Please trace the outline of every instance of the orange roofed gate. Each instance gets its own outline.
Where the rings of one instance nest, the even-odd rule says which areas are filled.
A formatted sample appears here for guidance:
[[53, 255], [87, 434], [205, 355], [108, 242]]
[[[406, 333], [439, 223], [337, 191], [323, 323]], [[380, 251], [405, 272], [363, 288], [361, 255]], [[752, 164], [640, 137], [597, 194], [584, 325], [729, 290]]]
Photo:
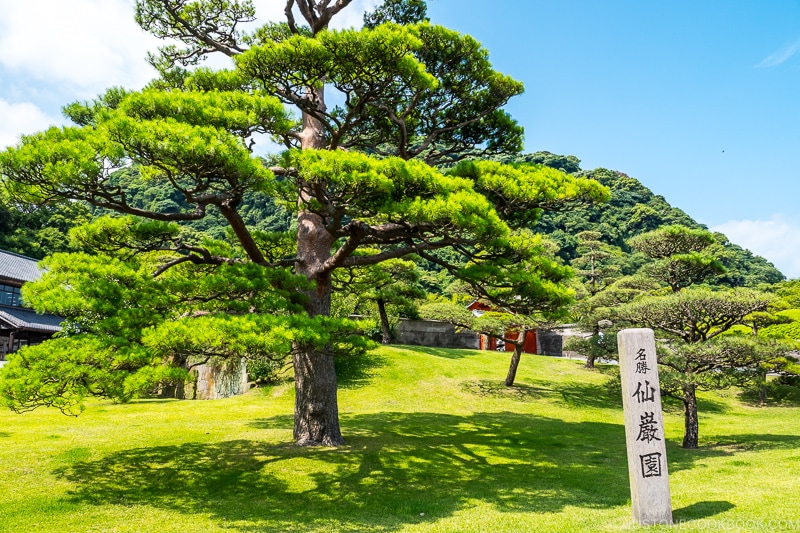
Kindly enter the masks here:
[[[523, 348], [523, 353], [534, 354], [538, 354], [537, 333], [534, 329], [527, 332]], [[498, 338], [482, 334], [479, 337], [479, 348], [482, 350], [491, 350], [493, 351], [498, 349]], [[488, 311], [492, 311], [494, 308], [479, 300], [475, 300], [466, 307], [478, 316]], [[505, 333], [505, 337], [514, 340], [518, 339], [519, 333], [515, 331], [509, 331]], [[510, 352], [514, 352], [514, 346], [509, 343], [505, 343], [505, 351]]]

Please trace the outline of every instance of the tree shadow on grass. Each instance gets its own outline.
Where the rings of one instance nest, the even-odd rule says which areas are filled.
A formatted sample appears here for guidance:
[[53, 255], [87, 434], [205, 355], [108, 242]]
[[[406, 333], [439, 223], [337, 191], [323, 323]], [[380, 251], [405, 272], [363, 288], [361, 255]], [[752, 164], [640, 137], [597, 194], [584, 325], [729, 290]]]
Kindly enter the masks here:
[[[750, 434], [735, 434], [713, 440], [703, 438], [701, 428], [700, 445], [698, 449], [683, 449], [679, 441], [667, 441], [667, 455], [670, 472], [676, 472], [680, 470], [691, 469], [697, 461], [712, 457], [732, 457], [739, 453], [754, 451], [776, 449], [795, 449], [800, 448], [800, 435]], [[737, 466], [735, 460], [731, 466]]]
[[[731, 410], [730, 404], [722, 400], [719, 400], [709, 396], [710, 393], [703, 393], [697, 397], [698, 405], [698, 411], [701, 416], [710, 413], [723, 414]], [[682, 415], [684, 412], [684, 405], [682, 399], [662, 394], [662, 407], [664, 412], [674, 415]]]
[[735, 507], [735, 505], [727, 501], [702, 501], [677, 509], [673, 510], [673, 521], [678, 522], [690, 520], [705, 519], [725, 512]]
[[718, 438], [708, 443], [709, 447], [724, 449], [729, 449], [733, 451], [744, 451], [770, 449], [796, 449], [800, 448], [800, 435], [764, 434], [736, 434]]
[[602, 384], [590, 384], [578, 382], [556, 382], [544, 380], [518, 380], [510, 387], [505, 386], [504, 382], [499, 380], [476, 380], [461, 382], [461, 389], [465, 392], [481, 397], [504, 398], [520, 401], [525, 401], [544, 398], [563, 403], [571, 407], [581, 408], [586, 407], [622, 407], [621, 394], [616, 390], [614, 379]]
[[670, 473], [675, 473], [679, 471], [693, 468], [695, 463], [699, 460], [703, 460], [714, 457], [725, 457], [733, 455], [736, 451], [735, 449], [715, 446], [711, 443], [703, 442], [701, 436], [701, 442], [699, 448], [695, 449], [683, 449], [681, 441], [667, 440], [666, 447], [668, 464]]
[[467, 393], [486, 398], [491, 398], [510, 399], [520, 401], [526, 401], [551, 395], [552, 390], [520, 383], [516, 383], [510, 387], [506, 386], [502, 380], [486, 380], [474, 380], [462, 382], [460, 386], [461, 390]]
[[[796, 407], [800, 406], [800, 387], [775, 383], [768, 383], [766, 389], [767, 394], [765, 407]], [[759, 406], [759, 396], [757, 390], [742, 390], [738, 396], [739, 400], [752, 406]]]
[[7, 432], [3, 431], [0, 431], [0, 438], [8, 438], [12, 436], [12, 433]]
[[[555, 419], [507, 413], [481, 413], [465, 416], [419, 413], [384, 413], [342, 416], [343, 425], [349, 429], [348, 444], [337, 449], [301, 448], [290, 444], [270, 445], [251, 440], [184, 444], [124, 450], [97, 460], [79, 461], [55, 472], [73, 485], [69, 497], [77, 503], [146, 505], [189, 513], [209, 513], [232, 529], [288, 530], [393, 531], [409, 524], [440, 519], [483, 500], [502, 512], [559, 512], [566, 506], [605, 508], [626, 504], [628, 494], [624, 431], [620, 425], [593, 422], [569, 423]], [[253, 421], [254, 428], [291, 429], [291, 417], [278, 417]]]
[[285, 415], [279, 415], [268, 418], [260, 419], [250, 423], [249, 426], [257, 429], [282, 430], [293, 430], [294, 418], [290, 413]]
[[[619, 369], [619, 365], [616, 363], [612, 364], [606, 363], [596, 363], [594, 369], [595, 370], [602, 374], [610, 377], [619, 379], [620, 374]], [[586, 370], [591, 370], [590, 368]]]
[[450, 349], [410, 345], [392, 345], [393, 348], [412, 351], [425, 354], [448, 359], [460, 359], [479, 355], [481, 351], [473, 349]]
[[133, 404], [162, 404], [179, 402], [184, 401], [176, 398], [168, 398], [146, 397], [140, 398], [135, 398], [126, 403]]
[[613, 378], [607, 382], [600, 384], [595, 384], [579, 382], [555, 382], [551, 384], [556, 398], [571, 407], [581, 408], [586, 407], [622, 407], [621, 391], [616, 390], [617, 383]]
[[387, 359], [374, 351], [361, 355], [357, 356], [345, 356], [336, 358], [335, 361], [337, 380], [339, 387], [343, 389], [350, 389], [359, 388], [370, 384], [376, 374], [378, 369], [386, 365]]
[[[626, 505], [629, 494], [624, 428], [618, 424], [595, 422], [568, 422], [558, 419], [504, 412], [462, 416], [431, 413], [379, 413], [341, 416], [348, 444], [338, 448], [301, 448], [288, 443], [275, 445], [253, 440], [181, 444], [124, 450], [96, 460], [79, 460], [55, 472], [73, 485], [69, 497], [77, 503], [143, 505], [186, 513], [210, 514], [231, 530], [302, 531], [395, 531], [410, 524], [443, 519], [482, 500], [501, 512], [557, 513], [568, 507], [603, 509]], [[733, 445], [704, 446], [701, 450], [681, 450], [678, 443], [668, 442], [669, 469], [675, 471], [691, 467], [696, 460], [719, 455], [733, 455], [738, 449]], [[736, 435], [732, 441], [763, 446], [798, 446], [800, 436]], [[255, 420], [249, 425], [258, 429], [292, 429], [290, 415]], [[682, 511], [688, 519], [720, 508], [724, 502], [701, 502]]]

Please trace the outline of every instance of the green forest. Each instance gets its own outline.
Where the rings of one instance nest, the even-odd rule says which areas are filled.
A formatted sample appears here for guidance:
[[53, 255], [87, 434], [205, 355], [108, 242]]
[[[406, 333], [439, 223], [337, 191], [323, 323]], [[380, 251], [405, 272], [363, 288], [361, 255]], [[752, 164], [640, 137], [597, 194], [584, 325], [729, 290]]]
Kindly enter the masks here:
[[[669, 204], [665, 198], [652, 192], [637, 179], [620, 172], [601, 168], [588, 171], [580, 169], [580, 161], [574, 156], [563, 156], [544, 152], [503, 157], [502, 162], [512, 164], [534, 163], [595, 180], [610, 189], [609, 202], [559, 212], [545, 211], [530, 229], [547, 236], [556, 246], [555, 253], [564, 263], [574, 267], [573, 262], [579, 255], [580, 241], [577, 235], [585, 231], [599, 232], [601, 242], [619, 249], [621, 274], [633, 274], [647, 259], [637, 255], [627, 242], [634, 236], [669, 225], [680, 225], [695, 229], [707, 229], [680, 209]], [[70, 230], [96, 217], [113, 214], [110, 210], [96, 207], [84, 202], [63, 202], [55, 204], [25, 205], [6, 200], [0, 207], [0, 249], [39, 259], [58, 252], [91, 250], [69, 236]], [[765, 259], [729, 241], [725, 235], [716, 232], [714, 238], [719, 247], [718, 256], [727, 270], [712, 281], [712, 285], [733, 287], [740, 286], [756, 287], [762, 284], [776, 284], [786, 277]], [[158, 183], [142, 178], [136, 168], [121, 169], [114, 175], [113, 183], [125, 187], [130, 204], [142, 209], [177, 213], [187, 208], [181, 193], [166, 183]], [[292, 230], [293, 219], [289, 211], [269, 196], [252, 193], [244, 198], [242, 204], [243, 217], [248, 225], [264, 232], [283, 232]], [[220, 240], [226, 240], [226, 224], [220, 213], [212, 210], [204, 219], [182, 223], [186, 231]], [[441, 294], [447, 290], [440, 282], [429, 286], [434, 294]], [[423, 271], [435, 270], [435, 266], [420, 259], [419, 264]]]
[[[634, 236], [668, 225], [680, 225], [695, 229], [707, 229], [680, 209], [669, 204], [664, 197], [656, 194], [638, 180], [622, 172], [600, 168], [588, 171], [580, 168], [580, 160], [574, 156], [565, 156], [544, 152], [499, 157], [502, 162], [510, 164], [538, 164], [597, 181], [611, 190], [609, 202], [559, 212], [545, 211], [530, 229], [548, 237], [557, 247], [555, 254], [566, 264], [573, 266], [573, 261], [580, 256], [578, 234], [584, 231], [600, 232], [602, 243], [617, 248], [624, 258], [620, 262], [621, 274], [633, 274], [647, 258], [636, 255], [627, 242]], [[34, 205], [15, 203], [7, 199], [0, 207], [0, 249], [39, 259], [58, 252], [90, 250], [69, 237], [69, 231], [95, 217], [114, 213], [84, 202], [66, 202]], [[762, 284], [776, 284], [786, 277], [765, 259], [729, 241], [725, 235], [718, 233], [713, 236], [720, 247], [717, 254], [727, 270], [712, 281], [712, 285], [733, 287], [740, 286], [756, 287]], [[187, 208], [181, 193], [165, 182], [158, 183], [142, 178], [136, 167], [119, 170], [114, 177], [114, 183], [125, 187], [130, 204], [142, 209], [177, 213]], [[293, 227], [293, 219], [289, 211], [269, 196], [252, 193], [244, 198], [242, 204], [243, 218], [249, 226], [265, 232], [287, 232]], [[187, 230], [219, 240], [226, 240], [226, 224], [220, 213], [212, 210], [204, 219], [183, 223]], [[447, 290], [440, 282], [428, 285], [432, 293], [441, 294]], [[429, 271], [435, 269], [435, 265], [418, 260], [421, 269]]]

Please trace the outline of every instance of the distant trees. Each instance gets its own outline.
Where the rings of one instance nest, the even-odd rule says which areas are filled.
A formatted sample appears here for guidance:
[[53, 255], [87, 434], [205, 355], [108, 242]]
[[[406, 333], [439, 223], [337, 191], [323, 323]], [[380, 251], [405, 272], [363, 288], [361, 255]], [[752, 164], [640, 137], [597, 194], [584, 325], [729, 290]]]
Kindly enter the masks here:
[[16, 202], [3, 191], [0, 194], [0, 249], [39, 259], [56, 252], [79, 251], [79, 247], [73, 246], [66, 235], [70, 229], [90, 220], [90, 211], [85, 203], [63, 202], [55, 204], [31, 205]]
[[736, 383], [743, 383], [757, 375], [757, 366], [773, 353], [767, 354], [765, 347], [750, 337], [734, 338], [721, 335], [741, 322], [751, 313], [766, 309], [770, 298], [765, 294], [742, 288], [725, 291], [714, 291], [698, 288], [688, 288], [666, 296], [651, 296], [623, 306], [617, 314], [625, 320], [638, 326], [648, 327], [675, 341], [663, 344], [658, 362], [672, 370], [662, 374], [662, 387], [665, 392], [680, 399], [684, 403], [685, 428], [683, 448], [697, 448], [699, 440], [696, 391], [724, 388]]
[[603, 235], [599, 232], [586, 230], [575, 235], [579, 242], [578, 251], [581, 255], [572, 260], [571, 265], [576, 271], [577, 276], [583, 281], [590, 296], [593, 296], [610, 284], [621, 275], [621, 269], [618, 263], [618, 259], [622, 251], [614, 248], [601, 240]]
[[[570, 172], [578, 176], [591, 177], [611, 189], [611, 199], [607, 203], [579, 208], [568, 212], [546, 212], [538, 222], [535, 229], [546, 234], [560, 245], [559, 257], [568, 263], [581, 254], [575, 235], [583, 231], [596, 231], [601, 233], [603, 242], [618, 247], [627, 254], [632, 250], [629, 244], [630, 239], [640, 234], [655, 230], [663, 226], [678, 225], [693, 229], [704, 228], [681, 210], [668, 204], [664, 197], [655, 194], [636, 179], [621, 172], [602, 168], [586, 171], [570, 167]], [[775, 283], [785, 278], [778, 270], [764, 259], [732, 243], [723, 234], [713, 234], [714, 246], [724, 249], [711, 252], [726, 269], [725, 273], [707, 281], [713, 285], [730, 287], [741, 286], [755, 287], [763, 283]], [[543, 164], [558, 168], [565, 167], [564, 159], [571, 157], [538, 152], [520, 157], [534, 159]], [[633, 274], [642, 264], [640, 254], [635, 254], [620, 264], [623, 276]]]
[[544, 326], [553, 325], [542, 313], [530, 314], [524, 314], [501, 308], [473, 313], [469, 311], [465, 305], [451, 301], [439, 301], [423, 305], [420, 309], [420, 317], [428, 319], [447, 322], [459, 328], [466, 329], [478, 334], [494, 338], [501, 341], [505, 344], [514, 347], [504, 383], [508, 388], [514, 386], [515, 381], [528, 333]]
[[792, 383], [797, 384], [800, 373], [800, 363], [795, 355], [800, 351], [800, 300], [798, 290], [799, 284], [796, 279], [776, 284], [769, 288], [772, 298], [769, 308], [765, 311], [753, 313], [747, 316], [742, 325], [750, 329], [753, 338], [763, 342], [772, 343], [780, 347], [774, 355], [761, 363], [758, 378], [754, 384], [760, 405], [766, 405], [769, 387], [767, 375], [771, 374], [776, 377], [774, 384], [778, 385]]
[[782, 354], [785, 347], [775, 343], [764, 343], [748, 337], [727, 335], [716, 337], [706, 342], [670, 345], [659, 358], [661, 385], [664, 393], [682, 400], [684, 404], [685, 426], [682, 447], [689, 449], [697, 448], [699, 444], [699, 431], [698, 410], [696, 392], [700, 390], [720, 390], [734, 385], [747, 386], [758, 383], [761, 378], [761, 367]]
[[[572, 275], [571, 269], [554, 261], [552, 257], [552, 243], [529, 231], [523, 231], [514, 240], [514, 248], [524, 252], [527, 259], [518, 262], [509, 257], [500, 260], [489, 268], [484, 265], [467, 265], [464, 269], [466, 284], [462, 285], [468, 296], [485, 304], [486, 310], [473, 315], [460, 303], [439, 301], [422, 307], [419, 312], [422, 317], [450, 322], [459, 327], [502, 340], [515, 348], [505, 382], [507, 386], [513, 386], [528, 332], [556, 320], [566, 317], [575, 292], [564, 284]], [[548, 276], [538, 279], [525, 273], [546, 271]]]
[[518, 154], [502, 156], [498, 159], [505, 163], [515, 164], [516, 163], [532, 163], [539, 164], [562, 171], [563, 172], [572, 174], [580, 172], [580, 160], [574, 155], [563, 156], [546, 151], [538, 151], [538, 152], [526, 154]]
[[[718, 281], [729, 273], [719, 256], [731, 259], [730, 248], [721, 245], [718, 236], [706, 230], [673, 224], [661, 226], [633, 237], [627, 243], [638, 255], [647, 259], [632, 275], [623, 276], [603, 285], [598, 284], [597, 265], [600, 259], [614, 256], [602, 233], [586, 231], [578, 234], [582, 254], [572, 261], [585, 281], [585, 293], [572, 308], [572, 313], [587, 336], [570, 339], [566, 347], [587, 356], [586, 366], [592, 368], [596, 357], [616, 358], [616, 331], [625, 327], [646, 327], [654, 329], [661, 340], [658, 357], [662, 370], [662, 388], [664, 393], [680, 399], [684, 405], [685, 429], [683, 447], [696, 448], [699, 442], [698, 410], [696, 392], [700, 390], [715, 390], [735, 385], [763, 387], [767, 371], [789, 372], [790, 366], [784, 356], [788, 350], [786, 343], [765, 340], [756, 334], [739, 334], [737, 328], [745, 324], [755, 332], [773, 327], [787, 320], [765, 311], [775, 296], [752, 289], [719, 287]], [[618, 260], [619, 271], [624, 271], [625, 263]], [[791, 289], [781, 293], [791, 298]], [[603, 255], [603, 245], [609, 252]]]
[[800, 279], [795, 279], [781, 283], [775, 287], [776, 296], [782, 300], [786, 308], [800, 309]]
[[632, 248], [643, 253], [654, 261], [643, 267], [646, 275], [667, 285], [674, 292], [707, 279], [714, 275], [725, 272], [725, 268], [719, 260], [707, 251], [710, 245], [714, 243], [713, 235], [706, 230], [689, 228], [682, 226], [672, 225], [661, 227], [653, 231], [638, 235], [629, 241]]
[[688, 344], [700, 343], [708, 341], [720, 335], [735, 325], [741, 323], [748, 314], [767, 308], [769, 297], [762, 293], [748, 289], [740, 288], [724, 291], [713, 291], [703, 288], [691, 288], [664, 296], [650, 296], [623, 306], [619, 314], [629, 321], [664, 332]]
[[385, 345], [391, 343], [391, 332], [388, 305], [401, 310], [401, 316], [412, 317], [417, 315], [416, 300], [424, 298], [426, 293], [419, 284], [421, 275], [416, 263], [407, 259], [390, 259], [379, 264], [365, 267], [338, 270], [335, 274], [336, 290], [349, 294], [355, 303], [352, 312], [358, 314], [362, 313], [362, 303], [372, 303], [376, 306], [381, 333], [381, 343]]
[[583, 331], [589, 333], [589, 337], [575, 336], [567, 339], [566, 349], [580, 353], [586, 357], [585, 368], [594, 368], [595, 359], [602, 357], [616, 357], [616, 338], [612, 331], [601, 331], [614, 325], [608, 318], [608, 305], [611, 301], [613, 306], [619, 303], [613, 295], [610, 300], [601, 296], [604, 291], [610, 290], [614, 283], [621, 275], [622, 270], [620, 264], [625, 254], [619, 249], [604, 242], [602, 233], [595, 231], [582, 231], [575, 236], [579, 244], [578, 251], [581, 255], [573, 259], [571, 265], [575, 270], [577, 279], [581, 281], [583, 290], [579, 292], [579, 297], [571, 309], [571, 314]]
[[670, 294], [652, 293], [636, 299], [616, 310], [617, 319], [639, 326], [653, 328], [661, 336], [671, 340], [662, 344], [658, 362], [665, 368], [661, 379], [664, 392], [681, 399], [684, 405], [685, 425], [683, 448], [698, 448], [699, 438], [696, 391], [723, 388], [756, 378], [760, 364], [774, 355], [767, 346], [750, 337], [738, 338], [722, 335], [754, 313], [766, 310], [771, 296], [757, 291], [741, 288], [714, 291], [692, 286], [725, 272], [724, 268], [710, 250], [715, 241], [711, 232], [679, 226], [666, 226], [631, 239], [631, 246], [655, 260], [642, 269], [649, 278], [669, 288]]

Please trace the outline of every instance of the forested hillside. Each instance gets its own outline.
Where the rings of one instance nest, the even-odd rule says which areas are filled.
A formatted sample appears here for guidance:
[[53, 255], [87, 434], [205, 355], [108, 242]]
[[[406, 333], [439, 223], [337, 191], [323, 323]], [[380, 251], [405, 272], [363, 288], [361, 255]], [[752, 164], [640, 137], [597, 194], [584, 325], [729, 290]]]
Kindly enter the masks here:
[[[129, 167], [114, 173], [114, 184], [126, 190], [128, 203], [132, 206], [140, 209], [170, 213], [184, 212], [194, 210], [185, 201], [182, 193], [165, 181], [148, 180], [140, 175], [136, 167]], [[289, 228], [293, 217], [270, 196], [249, 190], [244, 196], [242, 203], [242, 217], [247, 225], [261, 232], [284, 231]], [[210, 205], [207, 216], [201, 219], [181, 222], [182, 224], [215, 239], [225, 240], [227, 224], [218, 209]], [[95, 207], [92, 211], [93, 215], [113, 215], [113, 211]]]
[[66, 236], [69, 229], [89, 220], [90, 214], [88, 207], [80, 203], [62, 203], [58, 205], [24, 206], [15, 204], [9, 201], [2, 201], [0, 205], [0, 249], [28, 256], [37, 259], [42, 259], [51, 253], [74, 251]]
[[[692, 228], [707, 228], [693, 219], [681, 209], [671, 206], [663, 196], [655, 194], [636, 179], [621, 172], [601, 168], [588, 171], [580, 169], [578, 159], [574, 156], [563, 156], [545, 152], [538, 152], [506, 159], [507, 162], [531, 162], [553, 167], [570, 173], [595, 179], [611, 189], [611, 200], [605, 204], [590, 206], [563, 212], [544, 212], [534, 229], [550, 236], [560, 247], [558, 254], [567, 264], [578, 257], [579, 240], [576, 236], [583, 231], [594, 231], [602, 234], [601, 241], [620, 248], [624, 252], [632, 252], [627, 240], [637, 235], [668, 225], [680, 225]], [[775, 283], [784, 279], [784, 275], [765, 259], [731, 242], [722, 233], [714, 233], [717, 242], [722, 248], [717, 255], [728, 271], [714, 280], [719, 284], [733, 286], [756, 286], [761, 283]], [[634, 256], [627, 261], [628, 274], [635, 270], [639, 261]]]
[[[693, 228], [706, 228], [680, 209], [669, 204], [663, 196], [655, 194], [638, 180], [623, 173], [606, 169], [582, 170], [578, 157], [539, 152], [504, 158], [503, 163], [537, 163], [573, 174], [593, 178], [611, 189], [611, 200], [607, 203], [558, 212], [545, 211], [533, 229], [549, 236], [559, 247], [557, 255], [569, 264], [580, 255], [578, 234], [584, 231], [594, 231], [602, 234], [601, 241], [630, 254], [631, 249], [627, 242], [631, 237], [667, 225], [677, 224]], [[12, 204], [0, 205], [0, 248], [41, 259], [50, 253], [75, 250], [68, 243], [67, 233], [70, 228], [87, 220], [93, 215], [108, 214], [104, 209], [90, 208], [78, 201], [54, 206], [43, 206], [35, 209], [18, 207]], [[784, 279], [784, 275], [765, 259], [731, 242], [722, 234], [716, 233], [717, 242], [723, 248], [718, 255], [728, 271], [716, 279], [718, 284], [734, 286], [756, 286], [761, 283], [775, 283]], [[181, 195], [166, 183], [158, 183], [142, 178], [134, 167], [117, 172], [118, 185], [126, 187], [130, 204], [143, 209], [161, 209], [167, 212], [177, 212], [188, 208], [181, 201]], [[269, 197], [250, 193], [243, 202], [246, 223], [262, 232], [287, 230], [292, 220], [288, 212]], [[186, 223], [192, 230], [216, 239], [225, 240], [225, 225], [220, 213], [212, 213], [204, 219]], [[622, 274], [632, 274], [645, 259], [633, 254], [622, 261]], [[434, 290], [444, 284], [440, 282], [426, 285]]]

